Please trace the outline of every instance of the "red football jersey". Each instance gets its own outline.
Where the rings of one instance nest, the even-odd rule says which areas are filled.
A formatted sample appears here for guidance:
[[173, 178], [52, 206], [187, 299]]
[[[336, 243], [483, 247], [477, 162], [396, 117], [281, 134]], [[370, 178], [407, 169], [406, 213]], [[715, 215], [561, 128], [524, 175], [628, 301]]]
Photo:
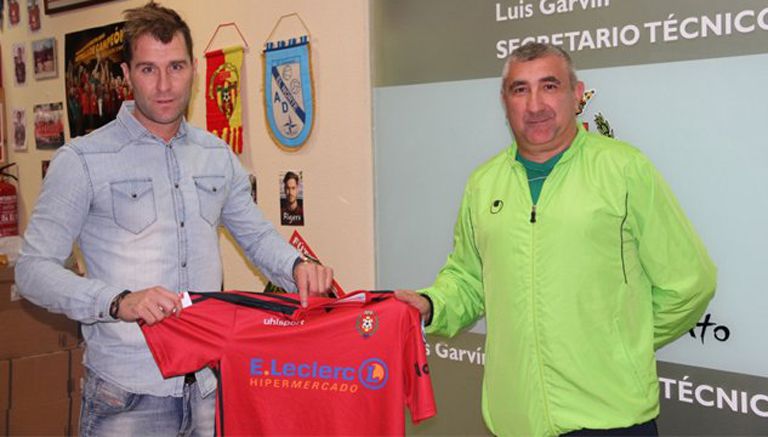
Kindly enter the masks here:
[[343, 299], [311, 298], [307, 309], [301, 308], [297, 300], [287, 296], [232, 292], [220, 293], [191, 293], [194, 304], [184, 309], [179, 318], [171, 317], [156, 325], [141, 327], [162, 374], [167, 377], [185, 374], [209, 365], [219, 377], [216, 424], [218, 435], [308, 434], [361, 435], [404, 434], [406, 405], [414, 423], [435, 415], [436, 411], [418, 311], [410, 306], [393, 298], [391, 293], [357, 292]]

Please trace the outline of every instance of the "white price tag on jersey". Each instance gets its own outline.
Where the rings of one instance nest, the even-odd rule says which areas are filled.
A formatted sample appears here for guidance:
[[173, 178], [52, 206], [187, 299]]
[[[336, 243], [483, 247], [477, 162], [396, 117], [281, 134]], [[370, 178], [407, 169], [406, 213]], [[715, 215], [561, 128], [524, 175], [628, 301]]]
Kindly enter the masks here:
[[182, 292], [182, 308], [187, 308], [187, 307], [192, 305], [192, 301], [190, 297], [188, 292], [184, 291], [186, 292]]
[[355, 302], [365, 302], [366, 300], [366, 293], [364, 292], [359, 292], [361, 293], [356, 293], [350, 294], [345, 297], [338, 299], [336, 303]]

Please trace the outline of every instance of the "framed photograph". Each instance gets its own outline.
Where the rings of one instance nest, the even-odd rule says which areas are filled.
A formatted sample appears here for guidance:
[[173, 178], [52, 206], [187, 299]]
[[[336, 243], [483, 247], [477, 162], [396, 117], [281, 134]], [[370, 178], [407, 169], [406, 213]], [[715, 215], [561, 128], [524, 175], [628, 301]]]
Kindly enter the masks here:
[[304, 226], [305, 219], [303, 207], [304, 195], [303, 172], [299, 171], [288, 171], [280, 173], [280, 206], [281, 224], [288, 226]]
[[46, 15], [54, 14], [83, 7], [101, 3], [105, 3], [112, 0], [44, 0], [44, 10]]
[[64, 136], [63, 102], [40, 104], [34, 106], [34, 132], [36, 145], [37, 149], [47, 150], [56, 149], [64, 144], [65, 137]]
[[15, 26], [19, 24], [20, 20], [20, 7], [19, 0], [8, 0], [9, 14], [9, 22], [10, 26]]
[[31, 43], [32, 48], [34, 76], [36, 80], [54, 78], [58, 76], [57, 65], [57, 61], [56, 38], [45, 38], [47, 39], [36, 40]]
[[25, 109], [21, 108], [14, 108], [12, 111], [12, 116], [13, 146], [14, 151], [18, 152], [27, 150], [26, 141], [26, 116]]
[[40, 11], [39, 0], [27, 0], [28, 21], [29, 25], [29, 29], [32, 31], [38, 31], [41, 25], [40, 20]]
[[64, 42], [65, 88], [70, 138], [74, 138], [88, 133], [107, 123], [115, 118], [123, 101], [133, 99], [130, 87], [121, 69], [122, 58], [123, 22], [107, 25], [66, 34]]
[[17, 85], [24, 85], [26, 82], [27, 73], [26, 75], [26, 48], [25, 43], [21, 42], [22, 43], [17, 43], [12, 46], [12, 50], [14, 66], [14, 83]]

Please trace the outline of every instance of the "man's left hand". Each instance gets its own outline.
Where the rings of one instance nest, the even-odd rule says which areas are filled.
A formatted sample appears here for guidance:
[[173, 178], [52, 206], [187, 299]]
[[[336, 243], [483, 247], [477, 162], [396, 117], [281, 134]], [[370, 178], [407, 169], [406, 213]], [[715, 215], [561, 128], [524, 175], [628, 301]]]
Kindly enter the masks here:
[[333, 270], [329, 267], [325, 266], [309, 261], [302, 261], [297, 264], [294, 269], [293, 276], [298, 289], [302, 306], [307, 308], [309, 296], [325, 296], [330, 288], [333, 280]]

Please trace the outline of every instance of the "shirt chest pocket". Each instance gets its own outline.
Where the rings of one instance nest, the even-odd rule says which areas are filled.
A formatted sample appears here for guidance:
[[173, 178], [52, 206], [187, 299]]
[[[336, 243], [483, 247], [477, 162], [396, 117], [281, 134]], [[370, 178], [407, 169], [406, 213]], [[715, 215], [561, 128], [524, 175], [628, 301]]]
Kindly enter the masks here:
[[112, 199], [113, 216], [116, 224], [122, 228], [127, 230], [137, 235], [144, 230], [150, 225], [156, 221], [157, 217], [154, 192], [151, 179], [138, 179], [134, 180], [118, 181], [110, 183]]
[[217, 225], [225, 199], [225, 176], [193, 176], [199, 202], [199, 209], [201, 217], [208, 223], [213, 226]]

